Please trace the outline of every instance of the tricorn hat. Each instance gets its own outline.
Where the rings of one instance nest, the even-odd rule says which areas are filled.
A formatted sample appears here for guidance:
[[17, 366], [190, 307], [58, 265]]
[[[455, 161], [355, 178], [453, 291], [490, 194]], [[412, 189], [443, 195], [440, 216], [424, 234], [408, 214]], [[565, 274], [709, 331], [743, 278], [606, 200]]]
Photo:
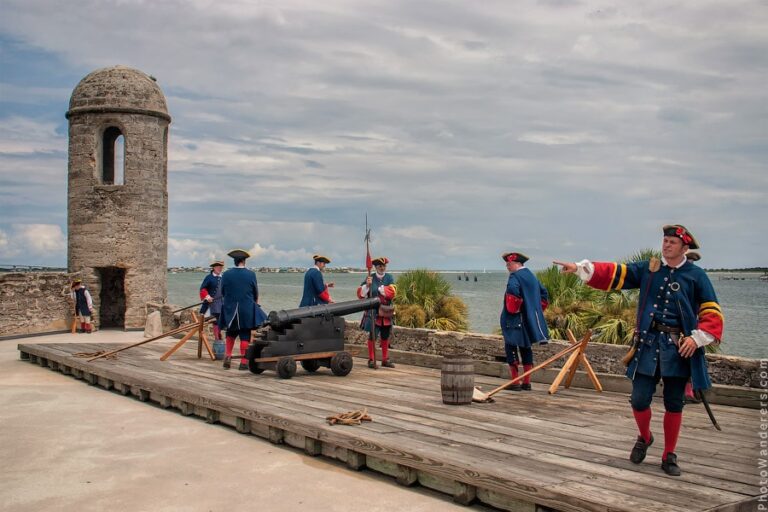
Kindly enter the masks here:
[[247, 251], [240, 249], [236, 249], [229, 252], [228, 256], [233, 258], [236, 259], [246, 259], [250, 257], [250, 255]]
[[503, 254], [502, 255], [502, 259], [506, 262], [518, 262], [522, 264], [529, 260], [529, 257], [519, 252], [508, 252]]
[[314, 254], [316, 255], [313, 255], [313, 260], [316, 262], [323, 262], [327, 264], [331, 262], [330, 258], [327, 257], [323, 255], [318, 254]]
[[680, 238], [683, 242], [684, 245], [688, 245], [690, 249], [699, 249], [699, 246], [693, 234], [682, 225], [676, 224], [672, 225], [666, 225], [662, 227], [664, 236], [674, 236]]
[[217, 260], [208, 265], [212, 268], [218, 266], [224, 266], [224, 262]]
[[373, 259], [371, 263], [375, 266], [380, 265], [385, 265], [385, 266], [389, 263], [389, 259], [386, 257], [381, 256], [374, 259]]
[[699, 253], [700, 252], [688, 250], [685, 255], [688, 260], [693, 262], [698, 261], [701, 259], [701, 254]]

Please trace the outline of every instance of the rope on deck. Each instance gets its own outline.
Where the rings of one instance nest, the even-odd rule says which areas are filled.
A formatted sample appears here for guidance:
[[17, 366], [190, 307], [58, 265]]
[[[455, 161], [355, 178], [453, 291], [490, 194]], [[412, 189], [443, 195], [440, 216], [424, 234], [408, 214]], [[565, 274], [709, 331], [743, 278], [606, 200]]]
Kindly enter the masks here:
[[343, 413], [339, 413], [335, 415], [329, 416], [326, 419], [330, 425], [338, 424], [345, 425], [359, 425], [364, 421], [372, 422], [372, 418], [368, 415], [366, 407], [356, 411], [351, 411]]

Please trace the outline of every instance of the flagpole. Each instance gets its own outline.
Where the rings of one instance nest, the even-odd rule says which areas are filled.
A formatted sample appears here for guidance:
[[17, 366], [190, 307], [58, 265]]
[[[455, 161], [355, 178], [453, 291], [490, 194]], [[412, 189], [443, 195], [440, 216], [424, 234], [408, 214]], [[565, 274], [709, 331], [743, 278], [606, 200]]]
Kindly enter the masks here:
[[[368, 315], [370, 324], [369, 333], [370, 340], [372, 340], [373, 346], [373, 368], [376, 369], [378, 368], [376, 357], [375, 340], [376, 342], [375, 333], [375, 310], [369, 310], [364, 314]], [[365, 220], [365, 229], [366, 259], [367, 277], [371, 277], [372, 262], [371, 258], [369, 245], [370, 241], [370, 231], [368, 224], [367, 212], [366, 211]], [[372, 282], [368, 287], [368, 298], [372, 298]]]

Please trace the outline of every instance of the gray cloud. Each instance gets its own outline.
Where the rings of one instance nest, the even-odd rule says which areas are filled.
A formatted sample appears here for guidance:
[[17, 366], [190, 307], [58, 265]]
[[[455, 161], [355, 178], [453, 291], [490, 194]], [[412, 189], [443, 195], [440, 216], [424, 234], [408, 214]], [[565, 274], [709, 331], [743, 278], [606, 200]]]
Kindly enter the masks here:
[[[759, 1], [674, 5], [658, 1], [613, 6], [591, 1], [549, 0], [512, 8], [507, 2], [310, 2], [290, 0], [269, 5], [244, 2], [173, 1], [153, 3], [71, 1], [63, 12], [46, 1], [5, 0], [0, 35], [11, 73], [0, 78], [0, 167], [3, 243], [10, 246], [19, 230], [9, 225], [58, 223], [65, 230], [66, 124], [62, 116], [76, 79], [99, 67], [124, 63], [154, 75], [165, 92], [172, 117], [169, 169], [171, 264], [203, 263], [233, 246], [255, 247], [261, 264], [294, 264], [315, 250], [334, 254], [334, 265], [360, 264], [364, 213], [373, 224], [377, 253], [387, 253], [395, 267], [493, 268], [501, 251], [512, 248], [530, 253], [541, 267], [551, 258], [616, 258], [659, 243], [659, 227], [669, 221], [686, 223], [702, 242], [705, 266], [764, 265], [766, 232], [760, 223], [749, 236], [743, 228], [767, 214], [764, 198], [768, 191], [765, 82], [768, 15]], [[32, 47], [48, 73], [26, 73], [24, 58], [13, 56]]]

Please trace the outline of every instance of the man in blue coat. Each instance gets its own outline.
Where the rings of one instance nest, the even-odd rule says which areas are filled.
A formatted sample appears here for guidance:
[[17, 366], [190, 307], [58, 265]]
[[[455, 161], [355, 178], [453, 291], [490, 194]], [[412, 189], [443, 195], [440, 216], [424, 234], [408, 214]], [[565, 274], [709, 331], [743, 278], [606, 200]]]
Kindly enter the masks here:
[[[222, 275], [222, 286], [223, 306], [219, 321], [219, 326], [226, 330], [226, 338], [225, 355], [223, 367], [229, 370], [236, 336], [240, 338], [240, 353], [244, 356], [251, 338], [251, 330], [263, 324], [267, 317], [258, 303], [259, 294], [256, 276], [254, 272], [246, 268], [245, 261], [250, 255], [245, 250], [236, 249], [227, 254], [234, 259], [235, 267], [228, 270]], [[244, 370], [248, 368], [246, 358], [241, 358], [239, 370]]]
[[[221, 284], [222, 280], [222, 271], [225, 264], [221, 261], [216, 261], [210, 264], [211, 271], [204, 279], [201, 284], [199, 294], [202, 304], [200, 311], [201, 314], [209, 314], [218, 320], [222, 307], [223, 297]], [[217, 323], [213, 325], [214, 340], [221, 340], [221, 331]]]
[[[547, 305], [548, 295], [546, 290], [531, 271], [523, 266], [529, 258], [520, 252], [510, 252], [502, 255], [509, 273], [500, 320], [501, 328], [505, 343], [506, 360], [509, 366], [511, 379], [515, 379], [519, 376], [518, 363], [522, 360], [524, 373], [533, 368], [532, 343], [546, 344], [550, 338], [543, 312]], [[514, 384], [506, 388], [514, 391], [531, 390], [530, 375], [523, 378], [522, 384]]]
[[556, 262], [565, 273], [575, 273], [589, 286], [603, 290], [640, 289], [634, 344], [637, 348], [625, 374], [632, 380], [631, 406], [639, 434], [629, 457], [632, 463], [639, 464], [644, 460], [648, 449], [655, 441], [650, 429], [652, 399], [659, 381], [663, 381], [663, 399], [665, 411], [663, 418], [664, 443], [661, 468], [669, 476], [679, 476], [681, 472], [675, 452], [682, 423], [685, 387], [690, 378], [694, 389], [703, 390], [711, 387], [704, 346], [714, 343], [719, 344], [722, 337], [724, 318], [713, 287], [704, 270], [692, 263], [686, 251], [698, 249], [699, 245], [692, 233], [680, 224], [662, 226], [662, 258], [630, 263], [580, 261], [576, 262]]
[[307, 270], [304, 276], [304, 281], [303, 294], [300, 302], [299, 307], [312, 306], [320, 304], [325, 304], [333, 302], [329, 293], [329, 288], [333, 287], [335, 283], [324, 284], [322, 273], [326, 266], [331, 260], [326, 256], [315, 254], [313, 258], [315, 265]]

